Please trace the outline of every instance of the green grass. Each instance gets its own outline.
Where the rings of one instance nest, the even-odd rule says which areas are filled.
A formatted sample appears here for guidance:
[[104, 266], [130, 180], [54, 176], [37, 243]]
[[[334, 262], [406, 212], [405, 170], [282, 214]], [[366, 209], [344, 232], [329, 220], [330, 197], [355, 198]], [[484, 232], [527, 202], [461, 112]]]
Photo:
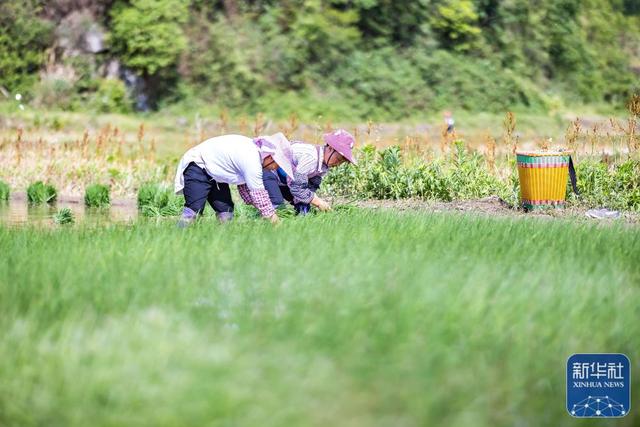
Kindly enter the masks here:
[[[625, 352], [634, 366], [640, 366], [640, 263], [640, 229], [622, 225], [602, 226], [558, 220], [468, 217], [463, 215], [373, 213], [358, 210], [285, 220], [279, 227], [247, 219], [223, 225], [206, 218], [191, 229], [177, 230], [173, 221], [141, 222], [132, 226], [0, 229], [0, 410], [0, 425], [128, 426], [241, 425], [278, 426], [302, 425], [399, 426], [444, 425], [448, 426], [577, 425], [564, 409], [566, 357], [575, 352]], [[630, 426], [640, 423], [638, 370], [632, 367], [632, 410], [624, 421]], [[599, 425], [592, 420], [580, 424]]]
[[0, 202], [2, 201], [6, 201], [9, 199], [10, 193], [10, 188], [8, 184], [3, 181], [0, 181]]

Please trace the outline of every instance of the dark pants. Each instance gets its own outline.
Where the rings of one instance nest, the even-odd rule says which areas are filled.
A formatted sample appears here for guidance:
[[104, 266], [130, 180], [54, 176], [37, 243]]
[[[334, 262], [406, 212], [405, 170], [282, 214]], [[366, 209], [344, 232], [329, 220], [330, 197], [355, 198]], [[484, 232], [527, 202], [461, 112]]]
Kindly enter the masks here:
[[[297, 213], [307, 214], [310, 208], [310, 204], [306, 203], [294, 203], [294, 198], [288, 186], [282, 183], [277, 174], [271, 171], [265, 169], [263, 172], [263, 183], [269, 195], [271, 202], [274, 207], [283, 206], [286, 201], [293, 205]], [[321, 178], [317, 177], [318, 179], [311, 178], [309, 181], [309, 188], [314, 192], [318, 190], [320, 184]]]
[[288, 187], [281, 182], [277, 174], [270, 170], [264, 169], [263, 172], [263, 184], [269, 195], [272, 205], [276, 207], [284, 205], [285, 200], [293, 204], [293, 196]]
[[234, 212], [234, 204], [231, 195], [229, 185], [225, 183], [219, 183], [209, 176], [205, 170], [193, 162], [188, 165], [183, 174], [184, 178], [184, 187], [183, 191], [185, 199], [185, 206], [200, 214], [204, 209], [207, 200], [216, 213], [230, 212]]

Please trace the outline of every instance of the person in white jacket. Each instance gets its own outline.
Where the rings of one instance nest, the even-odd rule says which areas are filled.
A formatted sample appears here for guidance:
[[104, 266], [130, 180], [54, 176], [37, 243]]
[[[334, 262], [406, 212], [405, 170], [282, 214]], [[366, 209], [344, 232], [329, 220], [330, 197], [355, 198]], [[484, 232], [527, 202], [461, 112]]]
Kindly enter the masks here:
[[237, 185], [239, 192], [245, 203], [254, 205], [260, 212], [262, 217], [267, 218], [276, 223], [278, 219], [263, 183], [263, 169], [270, 170], [282, 169], [286, 175], [293, 176], [292, 157], [290, 143], [282, 133], [254, 139], [239, 135], [227, 135], [211, 138], [188, 150], [180, 161], [175, 178], [175, 194], [184, 194], [185, 204], [179, 226], [185, 226], [193, 222], [204, 209], [205, 203], [209, 202], [221, 222], [232, 220], [234, 208], [229, 185]]

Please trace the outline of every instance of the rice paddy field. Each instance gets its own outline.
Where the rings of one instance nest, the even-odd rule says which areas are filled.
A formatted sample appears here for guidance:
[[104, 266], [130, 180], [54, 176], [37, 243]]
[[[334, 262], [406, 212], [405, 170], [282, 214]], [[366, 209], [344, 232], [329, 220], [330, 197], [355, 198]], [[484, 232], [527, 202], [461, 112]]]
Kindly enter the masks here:
[[[515, 426], [568, 426], [577, 423], [565, 410], [565, 364], [572, 353], [624, 353], [631, 359], [631, 411], [606, 425], [640, 426], [637, 367], [640, 361], [640, 132], [640, 98], [634, 98], [627, 115], [582, 119], [557, 115], [463, 115], [455, 133], [444, 133], [438, 117], [423, 123], [335, 125], [328, 121], [300, 124], [295, 116], [278, 123], [262, 116], [230, 119], [224, 111], [215, 116], [107, 115], [35, 111], [15, 112], [0, 108], [0, 205], [0, 426]], [[206, 137], [231, 132], [254, 135], [283, 131], [291, 138], [319, 144], [323, 132], [343, 126], [356, 135], [359, 166], [333, 169], [323, 182], [322, 195], [334, 203], [334, 212], [297, 217], [284, 210], [278, 227], [257, 219], [254, 212], [238, 203], [235, 221], [219, 225], [209, 211], [189, 230], [175, 228], [183, 199], [172, 194], [171, 183], [180, 154]], [[552, 148], [559, 145], [574, 150], [580, 196], [567, 192], [567, 209], [527, 213], [520, 208], [515, 149]], [[587, 208], [616, 208], [619, 219], [594, 220], [584, 217]], [[597, 420], [581, 420], [583, 425], [603, 425]]]
[[[632, 367], [632, 409], [625, 418], [610, 421], [607, 425], [638, 426], [640, 343], [640, 228], [622, 223], [588, 223], [561, 219], [498, 217], [445, 213], [410, 213], [357, 209], [285, 220], [278, 227], [245, 217], [224, 226], [207, 217], [188, 230], [177, 229], [173, 220], [146, 220], [97, 226], [83, 223], [68, 227], [0, 226], [0, 425], [14, 426], [220, 426], [243, 425], [278, 426], [438, 426], [571, 426], [577, 423], [565, 410], [565, 363], [573, 352], [618, 352], [628, 354]], [[605, 425], [599, 420], [582, 420], [582, 425]]]

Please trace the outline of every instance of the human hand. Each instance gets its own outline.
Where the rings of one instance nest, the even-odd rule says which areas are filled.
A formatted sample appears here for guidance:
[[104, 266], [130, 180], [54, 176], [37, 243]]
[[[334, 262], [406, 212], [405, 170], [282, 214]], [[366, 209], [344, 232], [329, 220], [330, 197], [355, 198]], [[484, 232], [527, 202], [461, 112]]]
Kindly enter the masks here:
[[319, 210], [324, 211], [329, 211], [332, 209], [330, 205], [325, 201], [322, 199], [316, 197], [317, 201], [317, 202], [315, 205]]

